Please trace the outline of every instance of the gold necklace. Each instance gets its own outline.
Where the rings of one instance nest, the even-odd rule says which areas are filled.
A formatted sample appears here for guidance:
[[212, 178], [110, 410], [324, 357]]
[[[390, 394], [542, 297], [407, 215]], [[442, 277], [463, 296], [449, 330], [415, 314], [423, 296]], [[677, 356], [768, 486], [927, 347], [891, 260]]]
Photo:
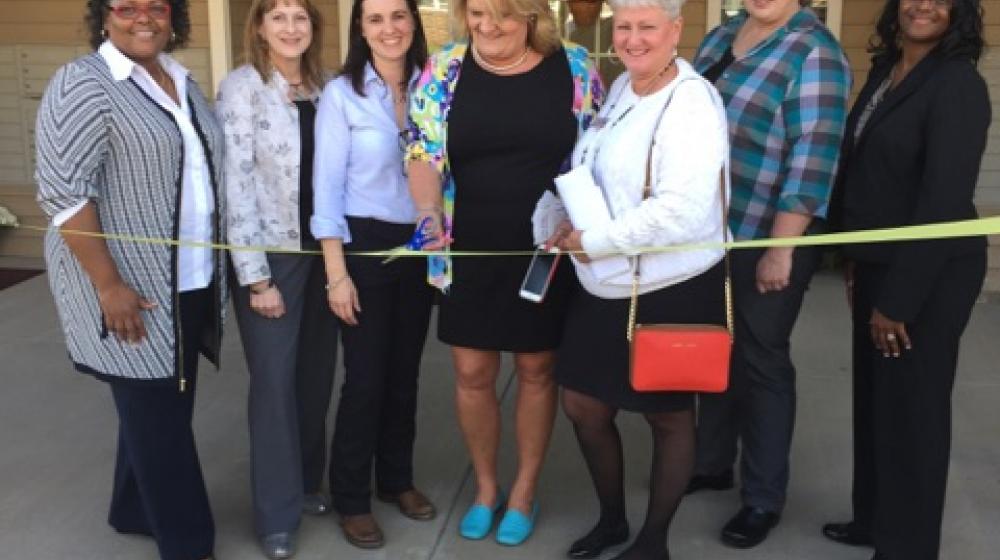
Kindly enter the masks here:
[[675, 55], [671, 58], [670, 62], [653, 77], [641, 95], [637, 92], [640, 97], [644, 97], [650, 95], [653, 91], [654, 87], [661, 77], [667, 74], [669, 71], [675, 64], [677, 56]]
[[526, 46], [520, 57], [514, 62], [508, 65], [502, 66], [493, 65], [487, 62], [483, 59], [476, 46], [472, 43], [471, 48], [473, 57], [480, 66], [493, 73], [501, 74], [516, 68], [523, 64], [527, 59], [530, 49]]

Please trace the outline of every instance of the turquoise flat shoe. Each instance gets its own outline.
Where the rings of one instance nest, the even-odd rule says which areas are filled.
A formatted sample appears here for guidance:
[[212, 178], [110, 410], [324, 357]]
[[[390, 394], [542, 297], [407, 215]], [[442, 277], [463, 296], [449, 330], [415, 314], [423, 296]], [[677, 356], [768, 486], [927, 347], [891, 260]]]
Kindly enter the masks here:
[[494, 516], [499, 513], [505, 504], [505, 498], [503, 492], [498, 490], [496, 502], [493, 508], [487, 506], [482, 504], [473, 504], [462, 518], [459, 527], [459, 533], [464, 538], [472, 540], [479, 540], [485, 538], [489, 533], [492, 528]]
[[496, 536], [497, 543], [507, 546], [516, 546], [521, 544], [529, 538], [533, 531], [538, 512], [538, 504], [536, 500], [532, 505], [530, 516], [527, 516], [520, 512], [514, 509], [508, 509], [498, 525]]

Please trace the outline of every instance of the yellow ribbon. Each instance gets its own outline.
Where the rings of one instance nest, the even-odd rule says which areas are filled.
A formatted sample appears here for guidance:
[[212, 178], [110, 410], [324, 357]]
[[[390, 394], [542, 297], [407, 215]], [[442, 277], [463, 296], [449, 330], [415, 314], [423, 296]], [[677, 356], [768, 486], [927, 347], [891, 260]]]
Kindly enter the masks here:
[[[640, 248], [635, 253], [656, 253], [721, 248], [736, 250], [754, 248], [812, 246], [957, 238], [961, 237], [1000, 234], [1000, 215], [979, 219], [838, 233], [821, 234], [795, 237], [761, 239], [726, 242], [707, 242]], [[115, 234], [88, 232], [61, 228], [57, 231], [63, 235], [79, 235], [117, 241], [215, 249], [215, 250], [248, 251], [293, 254], [322, 254], [321, 251], [300, 250], [261, 246], [243, 246]], [[377, 251], [345, 251], [347, 255], [373, 257], [425, 257], [431, 255], [446, 255], [454, 257], [530, 256], [535, 252], [530, 250], [510, 251], [447, 251], [401, 250], [397, 248]], [[57, 228], [10, 224], [8, 227], [46, 232]]]

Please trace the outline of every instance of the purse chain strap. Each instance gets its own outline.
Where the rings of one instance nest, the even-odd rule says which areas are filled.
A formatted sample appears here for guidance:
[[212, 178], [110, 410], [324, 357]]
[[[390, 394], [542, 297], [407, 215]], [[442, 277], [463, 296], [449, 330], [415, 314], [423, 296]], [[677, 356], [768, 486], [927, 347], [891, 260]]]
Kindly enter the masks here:
[[[724, 291], [726, 322], [727, 329], [732, 337], [734, 333], [734, 323], [732, 295], [730, 257], [728, 248], [724, 248], [724, 268], [725, 272]], [[633, 273], [630, 303], [626, 336], [628, 342], [632, 343], [636, 323], [638, 288], [640, 276], [639, 263], [641, 254], [635, 257], [635, 265]], [[645, 169], [645, 177], [643, 189], [643, 201], [652, 196], [652, 161], [655, 142], [656, 126], [654, 126], [647, 157]], [[726, 217], [728, 212], [728, 207], [725, 194], [725, 167], [720, 171], [719, 190], [720, 194], [723, 240], [725, 244], [729, 239], [729, 234]], [[670, 102], [673, 93], [672, 91], [655, 122], [658, 124], [662, 118]]]

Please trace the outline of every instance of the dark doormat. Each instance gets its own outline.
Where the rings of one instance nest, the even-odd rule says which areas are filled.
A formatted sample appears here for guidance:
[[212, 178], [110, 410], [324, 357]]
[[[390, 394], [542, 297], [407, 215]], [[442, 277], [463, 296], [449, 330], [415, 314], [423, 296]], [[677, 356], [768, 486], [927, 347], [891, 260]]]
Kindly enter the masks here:
[[0, 268], [0, 290], [2, 290], [34, 277], [42, 273], [42, 270], [18, 269]]

